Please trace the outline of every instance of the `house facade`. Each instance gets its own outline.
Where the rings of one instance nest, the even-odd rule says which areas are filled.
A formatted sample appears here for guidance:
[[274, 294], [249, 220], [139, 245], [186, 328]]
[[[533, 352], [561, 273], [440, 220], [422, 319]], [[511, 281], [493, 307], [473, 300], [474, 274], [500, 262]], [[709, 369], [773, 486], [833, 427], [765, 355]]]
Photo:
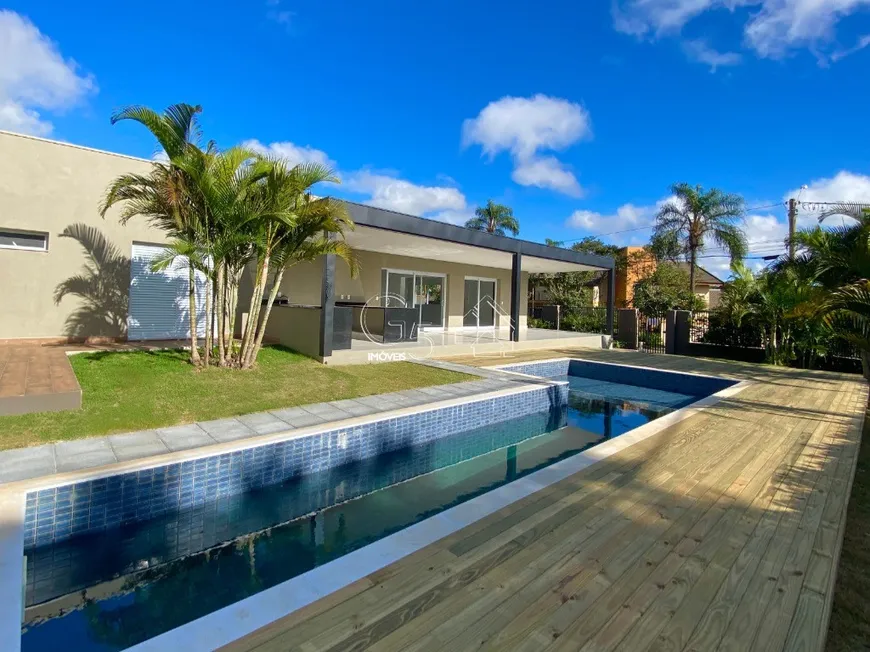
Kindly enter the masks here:
[[[493, 347], [532, 339], [526, 324], [529, 274], [587, 270], [603, 272], [613, 281], [613, 260], [472, 230], [350, 202], [346, 206], [356, 226], [345, 238], [358, 254], [361, 272], [353, 279], [345, 263], [330, 256], [288, 269], [268, 324], [267, 337], [322, 360], [364, 361], [366, 352], [398, 345], [448, 347], [460, 341], [488, 339]], [[0, 131], [0, 276], [4, 290], [4, 309], [0, 315], [0, 340], [76, 341], [185, 339], [190, 333], [187, 309], [188, 273], [182, 262], [156, 273], [150, 263], [164, 249], [165, 234], [137, 218], [121, 226], [116, 209], [101, 219], [97, 209], [109, 183], [121, 173], [147, 173], [151, 161]], [[197, 277], [197, 294], [204, 294], [205, 278]], [[588, 338], [600, 347], [600, 334]], [[200, 314], [199, 329], [204, 333], [205, 325]], [[243, 287], [240, 305], [247, 305]], [[249, 289], [254, 272], [246, 275]]]

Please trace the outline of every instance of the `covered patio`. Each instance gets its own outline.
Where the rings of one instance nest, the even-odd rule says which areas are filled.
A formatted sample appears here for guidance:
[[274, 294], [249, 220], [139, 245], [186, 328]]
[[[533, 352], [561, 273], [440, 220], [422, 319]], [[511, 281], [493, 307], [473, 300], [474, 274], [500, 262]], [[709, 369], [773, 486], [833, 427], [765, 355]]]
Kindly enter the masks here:
[[[565, 345], [599, 348], [608, 343], [613, 323], [614, 260], [608, 258], [496, 235], [353, 203], [346, 203], [356, 228], [347, 234], [346, 240], [357, 252], [361, 272], [353, 278], [347, 266], [333, 255], [289, 269], [279, 290], [280, 302], [273, 307], [266, 336], [327, 363], [350, 363], [446, 355], [485, 353]], [[606, 333], [577, 333], [527, 328], [529, 274], [604, 270], [610, 280], [603, 300], [607, 307]]]

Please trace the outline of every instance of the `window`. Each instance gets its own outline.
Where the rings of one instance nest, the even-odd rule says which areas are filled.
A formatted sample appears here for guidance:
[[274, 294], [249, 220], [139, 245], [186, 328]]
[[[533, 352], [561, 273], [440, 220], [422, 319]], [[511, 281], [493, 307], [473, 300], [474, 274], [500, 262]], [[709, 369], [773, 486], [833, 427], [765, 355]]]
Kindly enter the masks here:
[[0, 248], [40, 251], [47, 251], [48, 247], [48, 233], [40, 232], [30, 232], [4, 229], [0, 228]]

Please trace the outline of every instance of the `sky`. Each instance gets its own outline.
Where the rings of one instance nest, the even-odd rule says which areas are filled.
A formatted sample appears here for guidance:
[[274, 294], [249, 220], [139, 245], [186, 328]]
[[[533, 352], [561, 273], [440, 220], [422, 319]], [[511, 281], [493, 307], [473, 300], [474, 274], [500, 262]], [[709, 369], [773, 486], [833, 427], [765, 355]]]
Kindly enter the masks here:
[[[682, 181], [742, 194], [748, 207], [745, 225], [752, 259], [780, 251], [787, 228], [785, 201], [870, 201], [870, 80], [870, 0], [589, 0], [585, 2], [340, 0], [329, 3], [274, 0], [150, 3], [146, 7], [91, 0], [70, 12], [68, 2], [9, 2], [0, 12], [0, 128], [146, 158], [156, 156], [155, 144], [144, 128], [129, 122], [111, 126], [109, 118], [120, 107], [140, 103], [159, 110], [179, 101], [202, 105], [203, 134], [223, 147], [241, 144], [295, 161], [317, 160], [335, 167], [343, 183], [320, 191], [396, 211], [461, 224], [489, 199], [511, 206], [520, 222], [522, 239], [574, 241], [590, 234], [623, 246], [646, 243], [657, 208], [670, 197], [669, 186]], [[727, 274], [727, 259], [710, 243], [701, 263], [715, 273]], [[801, 226], [816, 222], [811, 203], [798, 214]]]

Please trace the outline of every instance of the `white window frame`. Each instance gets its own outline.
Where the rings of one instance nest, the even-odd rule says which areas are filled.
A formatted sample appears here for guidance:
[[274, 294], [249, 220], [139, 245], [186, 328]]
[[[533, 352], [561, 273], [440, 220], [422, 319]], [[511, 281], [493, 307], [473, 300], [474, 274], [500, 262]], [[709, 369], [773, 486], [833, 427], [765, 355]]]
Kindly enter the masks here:
[[21, 251], [48, 252], [49, 248], [49, 232], [9, 228], [0, 226], [0, 233], [6, 233], [26, 235], [37, 236], [44, 236], [44, 247], [18, 246], [4, 244], [0, 243], [0, 249]]
[[421, 304], [416, 304], [416, 277], [423, 276], [437, 277], [443, 279], [442, 315], [442, 327], [435, 326], [419, 327], [423, 331], [443, 331], [447, 329], [447, 304], [448, 282], [447, 273], [431, 272], [416, 270], [409, 270], [394, 268], [382, 268], [382, 271], [387, 273], [386, 285], [383, 289], [384, 295], [388, 291], [389, 285], [388, 277], [390, 273], [400, 274], [413, 275], [415, 305], [411, 307], [416, 307]]
[[478, 282], [478, 302], [480, 298], [479, 282], [494, 282], [494, 295], [493, 299], [495, 306], [494, 324], [491, 326], [486, 326], [480, 327], [479, 322], [479, 313], [477, 318], [478, 322], [477, 326], [462, 326], [462, 330], [469, 331], [484, 331], [497, 330], [499, 327], [499, 308], [498, 310], [499, 283], [497, 278], [474, 276], [465, 276], [463, 283], [463, 292], [465, 288], [465, 281], [471, 280]]

